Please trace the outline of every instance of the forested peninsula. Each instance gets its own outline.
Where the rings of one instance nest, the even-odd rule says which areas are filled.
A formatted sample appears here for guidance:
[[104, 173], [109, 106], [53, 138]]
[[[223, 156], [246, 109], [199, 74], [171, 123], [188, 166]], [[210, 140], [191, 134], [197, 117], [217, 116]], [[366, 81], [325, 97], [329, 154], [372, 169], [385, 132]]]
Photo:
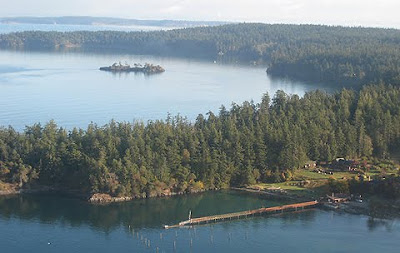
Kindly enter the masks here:
[[[303, 167], [308, 160], [327, 161], [340, 157], [365, 159], [374, 157], [383, 161], [390, 157], [390, 153], [400, 146], [400, 87], [385, 85], [367, 85], [359, 91], [345, 90], [332, 94], [316, 91], [306, 93], [302, 98], [279, 91], [271, 98], [265, 93], [260, 103], [246, 102], [240, 105], [234, 104], [228, 109], [222, 106], [217, 114], [210, 112], [205, 115], [200, 114], [193, 123], [181, 117], [169, 117], [165, 120], [129, 123], [112, 121], [103, 127], [91, 123], [87, 128], [67, 130], [59, 127], [52, 121], [45, 125], [36, 124], [28, 127], [22, 132], [15, 131], [12, 127], [0, 128], [0, 186], [6, 183], [15, 185], [22, 189], [32, 189], [45, 186], [55, 189], [74, 191], [81, 194], [105, 193], [114, 196], [137, 197], [148, 197], [248, 185], [260, 182], [282, 182], [291, 179], [294, 172]], [[392, 175], [390, 180], [368, 186], [368, 192], [389, 193], [385, 196], [400, 196], [400, 184], [399, 175]]]
[[117, 51], [138, 54], [169, 56], [200, 57], [213, 60], [236, 61], [267, 65], [270, 76], [281, 77], [287, 77], [299, 80], [330, 83], [342, 86], [346, 84], [354, 85], [377, 84], [382, 83], [396, 85], [400, 84], [400, 31], [395, 29], [337, 27], [314, 25], [290, 25], [278, 24], [274, 25], [251, 23], [245, 23], [208, 27], [199, 27], [164, 31], [142, 32], [119, 32], [109, 31], [89, 32], [85, 31], [77, 32], [43, 32], [37, 31], [6, 34], [0, 35], [0, 48], [5, 49], [34, 50], [65, 50], [73, 48], [78, 48], [85, 50]]

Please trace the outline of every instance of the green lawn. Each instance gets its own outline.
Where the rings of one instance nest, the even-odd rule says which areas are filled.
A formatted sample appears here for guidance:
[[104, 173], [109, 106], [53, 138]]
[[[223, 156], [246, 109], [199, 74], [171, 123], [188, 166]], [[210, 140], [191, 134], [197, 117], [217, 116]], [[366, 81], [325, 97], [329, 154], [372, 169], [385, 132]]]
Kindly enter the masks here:
[[300, 198], [315, 199], [324, 194], [325, 190], [324, 190], [326, 182], [326, 180], [317, 180], [316, 182], [312, 181], [308, 182], [310, 183], [304, 186], [300, 186], [302, 181], [289, 181], [281, 183], [265, 183], [253, 185], [252, 187], [256, 187], [262, 189], [275, 188], [279, 188], [286, 191], [289, 195], [300, 197]]
[[[295, 171], [293, 176], [293, 180], [280, 183], [265, 183], [257, 184], [250, 187], [255, 188], [263, 189], [274, 188], [279, 188], [286, 191], [291, 195], [307, 198], [318, 198], [318, 196], [322, 196], [327, 193], [327, 183], [328, 179], [332, 177], [338, 180], [346, 179], [350, 179], [359, 175], [359, 172], [352, 172], [348, 171], [342, 172], [334, 172], [333, 175], [313, 172], [313, 169], [302, 169]], [[372, 176], [381, 174], [381, 171], [377, 170], [372, 170], [365, 174]]]
[[[344, 178], [349, 179], [354, 177], [358, 175], [360, 173], [356, 172], [334, 172], [333, 175], [326, 174], [326, 175], [322, 173], [317, 173], [311, 170], [304, 169], [298, 170], [297, 170], [294, 175], [295, 180], [315, 180], [328, 179], [332, 177], [336, 179], [340, 179]], [[372, 170], [365, 174], [372, 176], [379, 175], [381, 172], [377, 170]]]

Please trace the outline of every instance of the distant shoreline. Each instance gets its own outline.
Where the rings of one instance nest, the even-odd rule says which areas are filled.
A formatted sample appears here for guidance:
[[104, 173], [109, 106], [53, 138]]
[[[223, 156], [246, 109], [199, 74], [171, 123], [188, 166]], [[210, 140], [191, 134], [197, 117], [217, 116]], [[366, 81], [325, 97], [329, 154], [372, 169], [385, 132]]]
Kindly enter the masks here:
[[[18, 50], [42, 50], [46, 51], [65, 50], [71, 47], [78, 47], [84, 50], [95, 50], [121, 52], [137, 55], [144, 55], [186, 57], [197, 59], [206, 59], [217, 62], [233, 60], [254, 65], [265, 65], [268, 76], [308, 82], [318, 82], [349, 85], [358, 88], [364, 85], [374, 83], [394, 84], [398, 83], [397, 77], [399, 72], [400, 52], [396, 38], [400, 35], [400, 30], [392, 29], [350, 27], [333, 27], [318, 25], [271, 25], [259, 23], [236, 23], [216, 25], [202, 25], [197, 22], [195, 27], [183, 22], [179, 25], [172, 23], [181, 29], [149, 31], [109, 31], [99, 29], [94, 31], [29, 31], [4, 34], [0, 35], [0, 48]], [[168, 27], [172, 25], [165, 20], [160, 23], [152, 23], [147, 25]], [[93, 22], [87, 22], [82, 25], [89, 25]], [[336, 42], [334, 38], [338, 38], [340, 43]], [[94, 22], [104, 24], [107, 22]], [[52, 24], [59, 22], [48, 22]]]
[[90, 25], [113, 26], [118, 26], [125, 27], [134, 26], [170, 28], [183, 28], [187, 27], [210, 26], [228, 24], [234, 22], [220, 21], [201, 21], [179, 20], [166, 20], [144, 19], [132, 19], [122, 18], [102, 17], [80, 16], [73, 16], [51, 17], [20, 17], [0, 17], [0, 23], [7, 24], [45, 24], [50, 25], [54, 24], [63, 25]]

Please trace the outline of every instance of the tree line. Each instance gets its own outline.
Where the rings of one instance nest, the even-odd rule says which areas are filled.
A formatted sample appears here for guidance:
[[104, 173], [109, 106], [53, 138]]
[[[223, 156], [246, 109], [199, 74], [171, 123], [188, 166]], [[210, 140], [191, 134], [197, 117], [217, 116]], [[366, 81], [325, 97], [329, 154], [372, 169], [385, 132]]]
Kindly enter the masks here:
[[17, 132], [12, 127], [0, 128], [0, 181], [18, 184], [22, 187], [41, 185], [87, 193], [106, 193], [116, 196], [132, 196], [139, 197], [159, 195], [166, 192], [186, 192], [249, 185], [259, 182], [280, 182], [291, 179], [294, 170], [301, 168], [307, 160], [330, 161], [337, 157], [370, 157], [389, 158], [390, 152], [400, 146], [400, 87], [379, 85], [365, 87], [359, 91], [345, 89], [340, 92], [329, 94], [319, 91], [308, 92], [302, 98], [279, 91], [271, 99], [268, 94], [263, 95], [261, 103], [245, 102], [240, 105], [234, 104], [228, 109], [222, 106], [217, 114], [210, 112], [205, 115], [200, 114], [193, 123], [179, 116], [156, 121], [128, 123], [112, 121], [103, 127], [92, 123], [85, 129], [66, 130], [51, 121], [43, 126], [39, 124], [27, 126], [23, 132]]
[[360, 85], [382, 82], [388, 84], [397, 85], [400, 80], [400, 31], [393, 29], [351, 27], [338, 27], [314, 25], [286, 25], [278, 24], [274, 25], [250, 23], [233, 24], [211, 27], [202, 27], [172, 30], [171, 31], [131, 32], [101, 31], [95, 32], [82, 31], [72, 32], [51, 32], [31, 31], [0, 35], [0, 48], [7, 49], [32, 49], [49, 50], [74, 48], [78, 47], [87, 50], [102, 50], [121, 51], [136, 54], [145, 54], [171, 56], [200, 57], [214, 60], [218, 59], [260, 63], [268, 65], [268, 72], [271, 76], [292, 78], [300, 80], [331, 83], [341, 85], [347, 84]]

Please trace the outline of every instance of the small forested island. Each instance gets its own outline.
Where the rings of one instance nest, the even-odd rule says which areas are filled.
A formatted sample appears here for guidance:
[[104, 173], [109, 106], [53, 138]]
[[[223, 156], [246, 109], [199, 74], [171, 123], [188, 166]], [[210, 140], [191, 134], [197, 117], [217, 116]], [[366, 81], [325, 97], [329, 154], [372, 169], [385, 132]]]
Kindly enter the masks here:
[[147, 63], [143, 65], [137, 63], [136, 62], [132, 68], [128, 63], [123, 64], [120, 62], [107, 67], [100, 67], [101, 72], [102, 71], [121, 72], [142, 72], [146, 74], [155, 74], [165, 72], [165, 69], [159, 65], [155, 65]]

